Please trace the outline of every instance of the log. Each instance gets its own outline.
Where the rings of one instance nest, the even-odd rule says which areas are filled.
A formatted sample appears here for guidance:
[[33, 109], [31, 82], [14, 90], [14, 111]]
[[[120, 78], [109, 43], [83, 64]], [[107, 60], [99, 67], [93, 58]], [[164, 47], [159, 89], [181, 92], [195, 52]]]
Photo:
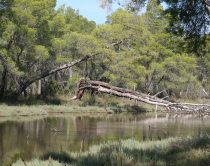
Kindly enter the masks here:
[[142, 93], [128, 89], [124, 88], [120, 88], [115, 86], [110, 85], [109, 83], [98, 81], [88, 80], [84, 79], [80, 79], [77, 84], [77, 88], [76, 88], [74, 96], [70, 99], [76, 100], [77, 99], [81, 99], [83, 95], [85, 90], [92, 90], [96, 91], [100, 93], [106, 93], [119, 97], [123, 97], [132, 99], [138, 101], [144, 102], [148, 104], [152, 104], [153, 105], [166, 107], [169, 111], [173, 110], [178, 111], [195, 112], [199, 113], [204, 112], [209, 112], [210, 110], [210, 105], [206, 104], [183, 103], [174, 103], [164, 99], [158, 98], [157, 95], [150, 95]]

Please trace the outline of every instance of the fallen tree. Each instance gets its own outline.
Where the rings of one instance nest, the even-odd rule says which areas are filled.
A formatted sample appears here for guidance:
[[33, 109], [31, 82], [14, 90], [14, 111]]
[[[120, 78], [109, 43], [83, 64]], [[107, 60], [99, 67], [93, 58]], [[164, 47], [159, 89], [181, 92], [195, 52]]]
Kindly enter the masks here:
[[[15, 80], [16, 85], [16, 89], [9, 97], [15, 98], [15, 99], [19, 97], [20, 94], [25, 91], [27, 87], [36, 81], [46, 77], [64, 69], [74, 66], [82, 62], [83, 61], [87, 60], [96, 55], [100, 54], [102, 52], [95, 52], [97, 53], [88, 54], [80, 58], [62, 65], [47, 71], [45, 71], [40, 74], [36, 74], [36, 75], [31, 77], [29, 76], [24, 78], [25, 81], [19, 80]], [[114, 43], [112, 43], [108, 46], [105, 48], [109, 49], [109, 48], [114, 46], [118, 46], [123, 43], [124, 40], [129, 39], [132, 34], [131, 34], [126, 38], [124, 38]], [[3, 84], [0, 87], [0, 97], [3, 97], [4, 95], [4, 89], [2, 89], [6, 86]], [[0, 57], [1, 61], [6, 63], [6, 59], [0, 54]], [[3, 79], [5, 77], [2, 77], [3, 82], [3, 83], [5, 82]]]
[[152, 96], [147, 94], [142, 93], [128, 89], [116, 87], [104, 82], [98, 81], [88, 80], [84, 79], [80, 79], [77, 84], [77, 88], [76, 89], [75, 94], [71, 99], [75, 100], [76, 99], [81, 99], [86, 89], [87, 90], [92, 90], [96, 91], [100, 93], [106, 93], [117, 96], [118, 97], [123, 97], [132, 99], [138, 101], [144, 102], [148, 104], [152, 104], [153, 105], [166, 107], [169, 111], [173, 110], [178, 111], [199, 112], [198, 113], [210, 111], [210, 105], [206, 104], [202, 104], [184, 103], [175, 103], [168, 101], [163, 98], [162, 99], [157, 97], [157, 94]]

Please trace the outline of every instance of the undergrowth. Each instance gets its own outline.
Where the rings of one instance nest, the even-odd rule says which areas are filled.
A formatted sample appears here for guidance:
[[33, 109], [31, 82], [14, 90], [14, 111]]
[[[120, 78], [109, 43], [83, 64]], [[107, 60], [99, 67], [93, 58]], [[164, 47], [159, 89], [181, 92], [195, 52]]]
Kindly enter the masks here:
[[[120, 165], [129, 166], [142, 166], [146, 165], [153, 166], [189, 166], [208, 165], [210, 162], [210, 139], [209, 135], [197, 135], [195, 136], [190, 136], [186, 138], [169, 138], [159, 141], [150, 141], [140, 142], [136, 140], [132, 139], [114, 141], [110, 141], [106, 143], [101, 144], [92, 146], [88, 151], [79, 153], [62, 153], [64, 152], [55, 153], [49, 152], [43, 155], [39, 160], [35, 159], [27, 163], [27, 165], [33, 165], [34, 162], [40, 162], [40, 165], [45, 165], [50, 162], [54, 165], [63, 166], [61, 165], [72, 166], [92, 166], [96, 165], [111, 166], [116, 166]], [[12, 164], [13, 166], [22, 165], [24, 166], [24, 162], [19, 159], [16, 163]]]

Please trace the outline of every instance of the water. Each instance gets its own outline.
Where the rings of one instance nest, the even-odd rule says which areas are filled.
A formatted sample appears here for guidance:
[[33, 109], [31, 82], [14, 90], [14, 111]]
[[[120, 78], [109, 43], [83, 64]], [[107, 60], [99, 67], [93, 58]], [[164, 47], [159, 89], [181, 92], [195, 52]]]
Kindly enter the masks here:
[[147, 140], [156, 140], [169, 137], [193, 135], [204, 132], [210, 132], [210, 117], [187, 115], [174, 115], [162, 114], [156, 115], [153, 113], [142, 114], [134, 115], [130, 114], [112, 115], [100, 114], [92, 116], [90, 115], [74, 115], [68, 114], [34, 118], [28, 117], [24, 119], [16, 119], [2, 120], [5, 118], [0, 118], [0, 165], [14, 161], [20, 157], [24, 159], [30, 159], [46, 152], [51, 151], [70, 151], [79, 152], [87, 150], [91, 146], [113, 140], [132, 138], [142, 141]]

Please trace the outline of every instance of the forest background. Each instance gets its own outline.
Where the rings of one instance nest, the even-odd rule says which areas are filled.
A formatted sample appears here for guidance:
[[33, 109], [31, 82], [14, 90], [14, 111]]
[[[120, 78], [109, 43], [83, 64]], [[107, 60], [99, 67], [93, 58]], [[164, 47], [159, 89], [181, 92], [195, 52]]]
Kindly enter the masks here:
[[[107, 16], [107, 20], [105, 24], [96, 25], [95, 21], [90, 21], [84, 16], [80, 15], [79, 11], [67, 6], [63, 5], [56, 9], [56, 0], [2, 0], [0, 6], [0, 100], [11, 98], [17, 98], [21, 96], [37, 96], [43, 97], [53, 96], [57, 94], [64, 94], [73, 95], [77, 81], [81, 78], [104, 81], [109, 83], [114, 86], [131, 89], [149, 94], [155, 94], [162, 92], [159, 97], [169, 96], [171, 98], [208, 98], [210, 90], [210, 76], [209, 72], [210, 66], [209, 37], [208, 32], [209, 16], [204, 1], [189, 1], [191, 8], [187, 10], [184, 14], [179, 7], [184, 7], [175, 5], [173, 1], [165, 1], [169, 5], [167, 9], [163, 9], [159, 1], [155, 0], [148, 0], [146, 7], [146, 12], [142, 14], [138, 13], [139, 6], [135, 4], [124, 6]], [[106, 1], [101, 1], [101, 7], [110, 7]], [[182, 5], [187, 4], [184, 0]]]

